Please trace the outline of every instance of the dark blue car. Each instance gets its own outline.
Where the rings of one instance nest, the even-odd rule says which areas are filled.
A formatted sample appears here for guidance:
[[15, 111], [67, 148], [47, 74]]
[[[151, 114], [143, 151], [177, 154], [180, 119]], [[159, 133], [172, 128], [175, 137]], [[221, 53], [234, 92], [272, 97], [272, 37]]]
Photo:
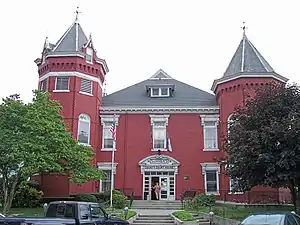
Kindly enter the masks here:
[[263, 213], [258, 213], [250, 214], [247, 218], [242, 221], [241, 225], [300, 225], [300, 218], [299, 216], [292, 212], [261, 212]]

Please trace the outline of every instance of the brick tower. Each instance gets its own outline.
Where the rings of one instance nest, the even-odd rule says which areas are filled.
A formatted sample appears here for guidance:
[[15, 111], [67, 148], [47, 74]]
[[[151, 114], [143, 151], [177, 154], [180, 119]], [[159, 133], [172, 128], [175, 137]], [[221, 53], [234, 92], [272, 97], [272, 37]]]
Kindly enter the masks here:
[[[100, 129], [99, 110], [102, 99], [102, 88], [108, 68], [104, 59], [97, 57], [97, 53], [94, 47], [91, 35], [87, 38], [78, 20], [78, 9], [75, 20], [67, 30], [55, 44], [49, 43], [48, 38], [46, 38], [41, 57], [35, 60], [38, 67], [39, 79], [39, 88], [44, 91], [47, 91], [51, 94], [51, 98], [59, 101], [62, 106], [62, 114], [69, 130], [73, 133], [73, 137], [78, 140], [81, 144], [90, 146], [95, 150], [100, 144]], [[96, 191], [95, 182], [89, 182], [82, 186], [71, 184], [66, 176], [55, 174], [43, 174], [36, 177], [40, 181], [45, 196], [67, 196], [72, 193], [89, 192]]]
[[[288, 79], [276, 73], [270, 65], [254, 46], [247, 37], [245, 33], [245, 25], [243, 28], [243, 37], [224, 74], [221, 78], [214, 80], [211, 90], [215, 93], [220, 110], [220, 126], [221, 134], [226, 134], [228, 127], [228, 122], [232, 113], [237, 106], [246, 106], [247, 98], [255, 95], [255, 88], [267, 85], [272, 82], [276, 82], [284, 84], [288, 81]], [[223, 176], [223, 180], [224, 184], [229, 184], [227, 176]]]

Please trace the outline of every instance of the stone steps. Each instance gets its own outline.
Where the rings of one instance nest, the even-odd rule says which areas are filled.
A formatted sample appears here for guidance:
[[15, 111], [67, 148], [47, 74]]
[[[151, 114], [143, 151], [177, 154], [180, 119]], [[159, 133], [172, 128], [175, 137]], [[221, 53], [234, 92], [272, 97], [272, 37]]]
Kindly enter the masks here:
[[181, 201], [164, 201], [146, 200], [134, 200], [131, 208], [134, 209], [157, 209], [174, 210], [179, 210], [182, 208]]
[[135, 220], [134, 220], [132, 224], [137, 225], [174, 225], [175, 223], [173, 218], [169, 215], [143, 215], [139, 214]]

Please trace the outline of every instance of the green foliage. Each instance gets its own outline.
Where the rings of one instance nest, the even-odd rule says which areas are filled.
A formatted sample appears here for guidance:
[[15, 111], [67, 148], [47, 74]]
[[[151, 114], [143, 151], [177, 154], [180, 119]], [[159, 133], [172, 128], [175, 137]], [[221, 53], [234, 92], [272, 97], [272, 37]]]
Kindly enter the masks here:
[[257, 185], [266, 185], [276, 187], [289, 186], [294, 194], [298, 191], [294, 188], [300, 185], [300, 89], [295, 85], [287, 86], [271, 84], [263, 88], [262, 86], [256, 93], [256, 97], [247, 101], [246, 107], [236, 109], [233, 114], [228, 137], [226, 138], [224, 147], [228, 154], [227, 163], [228, 163], [227, 172], [229, 176], [240, 180], [234, 184], [234, 191], [246, 191]]
[[214, 195], [199, 194], [201, 195], [196, 195], [192, 200], [192, 201], [187, 202], [185, 208], [191, 210], [199, 212], [199, 211], [205, 207], [210, 207], [210, 208], [215, 205], [216, 201], [216, 196]]
[[33, 101], [27, 104], [18, 99], [12, 98], [3, 99], [3, 102], [0, 106], [0, 156], [0, 177], [3, 177], [5, 193], [4, 198], [4, 212], [9, 209], [16, 187], [20, 181], [25, 180], [34, 173], [55, 172], [68, 174], [70, 180], [80, 184], [90, 180], [98, 180], [102, 178], [102, 173], [96, 167], [91, 165], [94, 154], [93, 150], [89, 147], [81, 145], [73, 138], [71, 133], [66, 130], [66, 126], [60, 113], [61, 107], [58, 101], [51, 100], [49, 94], [35, 91]]
[[26, 207], [33, 208], [40, 207], [41, 205], [41, 201], [43, 194], [43, 192], [39, 190], [38, 190], [29, 183], [27, 182], [23, 182], [17, 189], [15, 193], [14, 198], [12, 203], [12, 207]]
[[127, 197], [121, 192], [119, 191], [114, 191], [113, 194], [113, 207], [117, 209], [122, 209], [128, 205]]
[[102, 203], [106, 201], [106, 198], [104, 197], [106, 197], [103, 192], [98, 192], [94, 193], [89, 193], [92, 195], [96, 197], [97, 201], [97, 202]]
[[182, 221], [191, 221], [195, 220], [193, 216], [191, 215], [192, 214], [186, 211], [176, 211], [172, 213], [172, 215]]
[[47, 204], [54, 201], [74, 201], [74, 197], [63, 197], [59, 196], [61, 197], [44, 197], [41, 199], [41, 203], [47, 203]]
[[85, 194], [77, 194], [72, 197], [74, 197], [74, 201], [89, 202], [95, 202], [93, 203], [97, 202], [97, 198], [93, 195], [91, 194], [87, 194], [83, 193]]

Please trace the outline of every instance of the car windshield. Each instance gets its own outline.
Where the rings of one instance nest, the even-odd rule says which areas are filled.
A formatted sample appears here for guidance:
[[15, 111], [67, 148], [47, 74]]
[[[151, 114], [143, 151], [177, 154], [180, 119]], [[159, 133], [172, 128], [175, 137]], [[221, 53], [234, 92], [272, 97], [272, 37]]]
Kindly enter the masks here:
[[242, 225], [283, 225], [284, 223], [284, 215], [278, 214], [272, 214], [268, 215], [264, 214], [265, 215], [261, 214], [263, 215], [252, 215], [246, 218], [241, 224]]

